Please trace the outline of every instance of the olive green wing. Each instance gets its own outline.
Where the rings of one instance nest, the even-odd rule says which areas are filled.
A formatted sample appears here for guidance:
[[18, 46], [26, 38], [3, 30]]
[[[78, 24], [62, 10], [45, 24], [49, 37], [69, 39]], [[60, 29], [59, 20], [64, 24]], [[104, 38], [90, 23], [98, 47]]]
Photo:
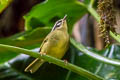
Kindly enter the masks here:
[[[25, 72], [29, 72], [32, 73], [36, 72], [39, 68], [45, 61], [42, 59], [37, 58], [33, 61], [26, 67]], [[40, 52], [44, 44], [47, 42], [48, 38], [46, 37], [43, 41], [40, 47], [39, 53]]]
[[41, 50], [44, 44], [48, 41], [48, 37], [46, 37], [41, 44], [39, 52], [41, 52]]

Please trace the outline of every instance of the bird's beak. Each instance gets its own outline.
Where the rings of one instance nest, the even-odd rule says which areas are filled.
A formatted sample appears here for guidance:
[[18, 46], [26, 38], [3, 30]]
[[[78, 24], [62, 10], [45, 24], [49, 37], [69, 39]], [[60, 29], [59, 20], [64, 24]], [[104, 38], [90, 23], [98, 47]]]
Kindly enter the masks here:
[[67, 24], [66, 20], [67, 16], [66, 14], [62, 20], [62, 25], [61, 26], [66, 29], [67, 29]]
[[66, 24], [66, 20], [67, 16], [66, 14], [62, 20], [62, 25]]
[[67, 17], [67, 15], [65, 15], [63, 19], [63, 21], [65, 21]]

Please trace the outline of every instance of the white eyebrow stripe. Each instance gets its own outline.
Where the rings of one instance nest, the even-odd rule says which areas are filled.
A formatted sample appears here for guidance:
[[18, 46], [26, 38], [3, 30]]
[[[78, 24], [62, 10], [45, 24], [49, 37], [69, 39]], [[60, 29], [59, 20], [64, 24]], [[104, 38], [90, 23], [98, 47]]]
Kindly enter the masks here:
[[51, 32], [55, 30], [56, 28], [57, 27], [61, 25], [62, 21], [63, 20], [58, 20], [55, 24], [51, 31]]

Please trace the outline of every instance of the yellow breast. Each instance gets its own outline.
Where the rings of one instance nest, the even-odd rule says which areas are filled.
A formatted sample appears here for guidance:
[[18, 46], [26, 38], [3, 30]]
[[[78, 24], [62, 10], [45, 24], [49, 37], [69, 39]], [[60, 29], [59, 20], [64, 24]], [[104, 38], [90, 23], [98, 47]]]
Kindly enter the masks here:
[[[49, 55], [60, 59], [61, 58], [63, 57], [66, 51], [68, 46], [68, 41], [69, 43], [68, 39], [69, 41], [68, 36], [68, 34], [64, 34], [63, 32], [58, 32], [60, 33], [57, 33], [50, 38], [46, 44], [45, 43], [43, 47], [45, 47], [42, 49], [45, 49], [41, 51], [44, 52]], [[58, 38], [58, 36], [59, 36], [59, 37]], [[61, 36], [61, 37], [60, 38], [60, 36]]]

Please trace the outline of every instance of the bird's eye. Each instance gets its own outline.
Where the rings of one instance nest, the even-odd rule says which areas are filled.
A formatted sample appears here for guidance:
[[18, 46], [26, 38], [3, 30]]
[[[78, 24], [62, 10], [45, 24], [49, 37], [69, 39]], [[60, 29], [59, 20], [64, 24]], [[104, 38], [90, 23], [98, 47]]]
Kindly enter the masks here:
[[60, 26], [61, 24], [62, 23], [58, 23], [57, 25], [56, 23], [56, 26]]
[[58, 21], [56, 24], [56, 27], [59, 27], [61, 25], [62, 21]]
[[56, 29], [58, 26], [59, 28], [62, 23], [62, 20], [59, 20], [59, 22], [58, 20], [52, 29], [52, 31]]

